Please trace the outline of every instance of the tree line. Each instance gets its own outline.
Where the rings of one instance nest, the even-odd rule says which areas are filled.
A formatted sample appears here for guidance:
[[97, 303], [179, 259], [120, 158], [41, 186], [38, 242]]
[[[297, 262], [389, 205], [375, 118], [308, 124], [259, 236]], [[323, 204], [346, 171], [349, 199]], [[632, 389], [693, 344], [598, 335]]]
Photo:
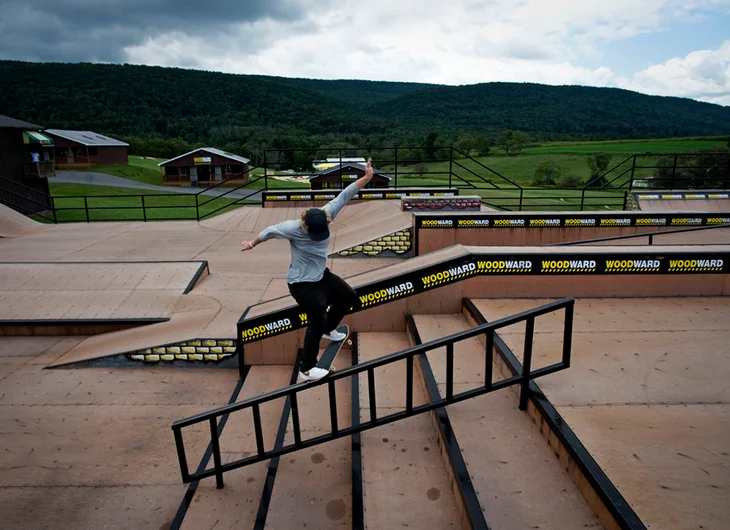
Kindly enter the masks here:
[[[457, 87], [393, 82], [304, 80], [130, 65], [71, 64], [0, 61], [0, 113], [51, 128], [91, 130], [129, 141], [135, 152], [164, 157], [200, 145], [212, 145], [256, 160], [264, 150], [298, 147], [391, 147], [452, 145], [463, 151], [483, 155], [498, 146], [511, 156], [530, 141], [595, 140], [723, 135], [730, 133], [730, 108], [679, 98], [661, 98], [618, 89], [514, 83], [487, 83]], [[436, 153], [426, 152], [427, 159]]]

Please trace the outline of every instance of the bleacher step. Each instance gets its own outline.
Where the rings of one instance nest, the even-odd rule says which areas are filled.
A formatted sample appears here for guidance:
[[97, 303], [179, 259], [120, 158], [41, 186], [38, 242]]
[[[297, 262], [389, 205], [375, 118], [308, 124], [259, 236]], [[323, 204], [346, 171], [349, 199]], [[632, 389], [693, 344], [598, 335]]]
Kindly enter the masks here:
[[[266, 478], [269, 461], [259, 463], [224, 474], [225, 488], [216, 490], [215, 478], [206, 478], [200, 482], [180, 527], [183, 530], [253, 528]], [[251, 414], [245, 410], [230, 415], [220, 438], [221, 455], [223, 464], [248, 456], [257, 450]], [[237, 400], [239, 401], [282, 388], [289, 384], [292, 372], [292, 366], [252, 366], [247, 376]], [[262, 430], [267, 450], [272, 450], [283, 407], [283, 400], [278, 400], [261, 406]], [[191, 471], [196, 469], [204, 451], [204, 447], [189, 451], [188, 462]], [[208, 463], [208, 468], [213, 467], [212, 457]], [[204, 429], [208, 424], [201, 424]]]
[[[352, 477], [351, 438], [348, 436], [282, 456], [280, 460], [266, 520], [266, 528], [274, 529], [307, 528], [320, 529], [352, 527]], [[297, 399], [302, 440], [330, 433], [331, 426], [328, 385], [320, 385], [299, 393]], [[335, 384], [338, 426], [343, 427], [351, 425], [352, 409], [351, 378], [338, 379]], [[333, 363], [339, 370], [351, 366], [351, 349], [342, 349]], [[293, 417], [290, 413], [283, 445], [294, 444]]]
[[[600, 524], [529, 416], [517, 408], [518, 402], [514, 389], [508, 388], [448, 406], [447, 411], [486, 519], [492, 529], [536, 528], [562, 530], [592, 528], [601, 528]], [[454, 344], [454, 391], [458, 392], [483, 385], [485, 369], [484, 343], [477, 337]], [[471, 328], [462, 314], [446, 315], [414, 315], [414, 322], [423, 343]], [[445, 396], [446, 373], [445, 348], [429, 352], [428, 359], [442, 395]], [[503, 379], [495, 363], [493, 381]]]
[[[441, 457], [437, 434], [429, 414], [422, 414], [363, 432], [361, 441], [362, 455], [365, 527], [370, 529], [401, 528], [462, 528], [461, 518], [450, 484], [449, 474]], [[378, 416], [405, 410], [406, 362], [399, 362], [375, 370], [377, 407]], [[358, 334], [358, 359], [360, 363], [410, 348], [407, 333], [362, 332]], [[361, 422], [370, 421], [368, 382], [366, 376], [359, 379]], [[414, 376], [414, 406], [428, 402], [426, 392], [419, 377]]]

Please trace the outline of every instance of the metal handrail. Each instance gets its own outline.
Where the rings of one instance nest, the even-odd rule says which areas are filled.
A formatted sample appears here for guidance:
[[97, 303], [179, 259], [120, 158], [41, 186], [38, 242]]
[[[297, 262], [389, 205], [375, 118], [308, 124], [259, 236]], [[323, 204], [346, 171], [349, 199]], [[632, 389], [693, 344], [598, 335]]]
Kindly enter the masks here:
[[730, 228], [730, 224], [718, 224], [718, 225], [694, 227], [688, 227], [677, 229], [626, 235], [612, 236], [607, 237], [556, 243], [545, 245], [548, 246], [568, 246], [588, 243], [640, 238], [645, 237], [649, 238], [649, 245], [653, 245], [653, 239], [656, 237], [673, 234], [723, 228]]
[[[215, 475], [217, 488], [223, 488], [223, 473], [239, 468], [370, 429], [517, 384], [521, 386], [519, 409], [526, 410], [530, 380], [569, 368], [571, 357], [574, 298], [567, 297], [557, 301], [410, 348], [337, 371], [316, 382], [303, 382], [176, 421], [172, 426], [183, 483], [188, 483]], [[454, 394], [454, 344], [486, 333], [487, 344], [494, 344], [494, 331], [523, 321], [527, 322], [522, 373], [495, 383], [487, 376], [482, 387]], [[375, 388], [375, 369], [406, 360], [406, 395], [404, 411], [378, 417], [376, 395], [370, 394], [370, 420], [342, 428], [338, 425], [335, 381], [367, 372], [369, 388]], [[221, 461], [217, 418], [252, 408], [257, 451], [255, 455], [224, 464]], [[446, 346], [446, 397], [421, 406], [413, 406], [414, 356]], [[533, 370], [531, 365], [535, 318], [565, 308], [563, 351], [561, 362]], [[297, 396], [301, 391], [328, 384], [331, 433], [303, 440], [300, 427]], [[281, 398], [290, 400], [293, 417], [294, 443], [266, 452], [261, 422], [260, 405]], [[214, 461], [213, 469], [190, 473], [181, 429], [204, 422], [209, 422]], [[485, 356], [486, 374], [492, 374], [493, 350], [488, 349]]]

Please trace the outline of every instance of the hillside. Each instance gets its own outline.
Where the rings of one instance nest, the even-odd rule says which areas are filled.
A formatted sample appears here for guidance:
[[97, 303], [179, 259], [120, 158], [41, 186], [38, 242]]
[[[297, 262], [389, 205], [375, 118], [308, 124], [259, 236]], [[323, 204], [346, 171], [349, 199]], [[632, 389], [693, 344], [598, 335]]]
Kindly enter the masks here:
[[484, 134], [496, 137], [507, 128], [528, 132], [534, 140], [585, 140], [718, 135], [730, 133], [730, 108], [686, 99], [648, 96], [617, 89], [508, 83], [451, 86], [363, 81], [295, 79], [266, 76], [237, 75], [172, 68], [120, 65], [0, 62], [0, 113], [55, 128], [84, 128], [129, 139], [137, 137], [180, 138], [178, 146], [209, 142], [232, 151], [250, 153], [261, 149], [341, 144], [350, 145], [372, 145], [395, 142], [423, 145], [424, 137], [432, 131], [449, 142], [464, 133]]
[[454, 87], [438, 86], [411, 93], [378, 105], [375, 112], [383, 118], [390, 117], [400, 125], [418, 128], [432, 128], [442, 133], [453, 134], [480, 126], [489, 131], [511, 129], [524, 131], [539, 136], [552, 135], [599, 138], [631, 138], [696, 136], [724, 134], [730, 131], [730, 108], [682, 98], [649, 96], [621, 89], [572, 86], [554, 86], [524, 83], [487, 83], [483, 84]]

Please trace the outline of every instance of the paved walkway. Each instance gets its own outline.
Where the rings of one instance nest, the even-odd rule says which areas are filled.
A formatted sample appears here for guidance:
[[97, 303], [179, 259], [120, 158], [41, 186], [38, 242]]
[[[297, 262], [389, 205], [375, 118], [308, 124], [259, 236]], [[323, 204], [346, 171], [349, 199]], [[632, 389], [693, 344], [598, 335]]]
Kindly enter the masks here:
[[[64, 171], [58, 171], [52, 182], [56, 183], [79, 184], [139, 189], [158, 192], [192, 194], [200, 193], [202, 188], [160, 186], [148, 184], [125, 178], [104, 173], [94, 172]], [[246, 198], [253, 201], [261, 201], [261, 191], [245, 188], [228, 193], [226, 197], [233, 199]], [[231, 191], [229, 187], [220, 187], [210, 190], [203, 191], [202, 195], [219, 196]]]

